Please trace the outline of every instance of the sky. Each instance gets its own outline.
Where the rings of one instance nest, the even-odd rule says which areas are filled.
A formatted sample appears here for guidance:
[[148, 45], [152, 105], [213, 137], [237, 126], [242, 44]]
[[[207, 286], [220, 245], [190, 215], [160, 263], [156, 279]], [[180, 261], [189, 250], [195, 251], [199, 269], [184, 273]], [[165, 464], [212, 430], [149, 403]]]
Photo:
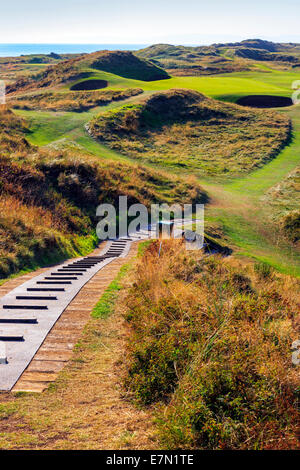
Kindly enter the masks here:
[[125, 44], [153, 44], [158, 42], [177, 44], [209, 44], [215, 42], [227, 42], [250, 38], [259, 38], [280, 41], [300, 42], [299, 22], [300, 12], [300, 0], [294, 0], [135, 0], [15, 0], [11, 1], [0, 0], [0, 43], [67, 43], [106, 44], [110, 43]]

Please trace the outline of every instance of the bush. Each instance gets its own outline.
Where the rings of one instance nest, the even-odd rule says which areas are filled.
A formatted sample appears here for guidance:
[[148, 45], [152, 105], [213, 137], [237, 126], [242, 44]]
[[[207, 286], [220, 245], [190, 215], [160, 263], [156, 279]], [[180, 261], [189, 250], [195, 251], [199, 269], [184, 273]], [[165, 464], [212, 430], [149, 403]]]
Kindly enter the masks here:
[[270, 277], [272, 273], [272, 269], [270, 265], [264, 262], [257, 262], [259, 263], [255, 263], [254, 268], [255, 273], [260, 277], [264, 279], [266, 279]]
[[284, 231], [290, 239], [294, 242], [296, 242], [300, 240], [300, 210], [294, 210], [282, 217], [281, 222], [281, 226]]

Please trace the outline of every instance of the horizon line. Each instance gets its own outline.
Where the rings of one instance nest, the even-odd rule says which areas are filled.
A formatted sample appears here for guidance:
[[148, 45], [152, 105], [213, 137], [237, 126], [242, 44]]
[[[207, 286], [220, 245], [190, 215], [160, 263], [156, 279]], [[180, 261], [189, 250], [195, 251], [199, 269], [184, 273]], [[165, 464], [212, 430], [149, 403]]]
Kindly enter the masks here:
[[[223, 41], [215, 41], [209, 42], [205, 41], [205, 43], [197, 42], [193, 42], [161, 41], [155, 42], [151, 41], [139, 42], [3, 42], [2, 43], [0, 39], [0, 45], [59, 45], [88, 45], [86, 46], [93, 45], [147, 45], [166, 44], [170, 45], [197, 46], [217, 44], [222, 42], [227, 43], [236, 43], [248, 40], [260, 40], [272, 42], [291, 43], [298, 43], [294, 40], [276, 39], [266, 38], [255, 36], [257, 37], [245, 37], [244, 39], [230, 40], [226, 39], [225, 37]], [[300, 34], [299, 36], [299, 44], [300, 42]]]

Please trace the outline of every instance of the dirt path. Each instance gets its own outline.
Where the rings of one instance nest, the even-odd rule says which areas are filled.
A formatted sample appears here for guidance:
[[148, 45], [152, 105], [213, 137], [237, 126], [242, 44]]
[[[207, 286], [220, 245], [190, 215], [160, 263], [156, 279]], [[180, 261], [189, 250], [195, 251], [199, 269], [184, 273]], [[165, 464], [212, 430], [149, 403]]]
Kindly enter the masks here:
[[[92, 280], [87, 284], [87, 291], [82, 290], [74, 300], [79, 309], [85, 301], [85, 321], [89, 320], [67, 363], [54, 382], [41, 394], [18, 394], [0, 393], [0, 449], [145, 449], [158, 448], [151, 411], [140, 411], [123, 396], [122, 379], [125, 372], [124, 354], [128, 332], [128, 328], [120, 310], [116, 309], [114, 314], [105, 319], [94, 319], [90, 317], [91, 303], [96, 303], [104, 290], [106, 285], [91, 286]], [[109, 280], [106, 272], [107, 285], [115, 277], [120, 268], [120, 264], [125, 262], [136, 254], [137, 246], [133, 246], [127, 258], [117, 260], [107, 267], [111, 269]], [[104, 273], [104, 268], [93, 279], [99, 283], [96, 277]], [[68, 338], [72, 343], [72, 336]]]

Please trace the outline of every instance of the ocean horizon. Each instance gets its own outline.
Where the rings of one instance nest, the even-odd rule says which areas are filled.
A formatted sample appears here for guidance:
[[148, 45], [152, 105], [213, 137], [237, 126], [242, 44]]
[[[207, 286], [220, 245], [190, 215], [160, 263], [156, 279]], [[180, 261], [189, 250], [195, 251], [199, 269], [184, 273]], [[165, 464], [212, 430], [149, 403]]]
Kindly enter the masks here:
[[137, 50], [148, 46], [145, 44], [29, 44], [25, 43], [13, 44], [2, 44], [0, 46], [0, 57], [15, 57], [23, 55], [42, 54], [49, 54], [52, 52], [59, 54], [89, 53], [105, 49], [112, 50]]

